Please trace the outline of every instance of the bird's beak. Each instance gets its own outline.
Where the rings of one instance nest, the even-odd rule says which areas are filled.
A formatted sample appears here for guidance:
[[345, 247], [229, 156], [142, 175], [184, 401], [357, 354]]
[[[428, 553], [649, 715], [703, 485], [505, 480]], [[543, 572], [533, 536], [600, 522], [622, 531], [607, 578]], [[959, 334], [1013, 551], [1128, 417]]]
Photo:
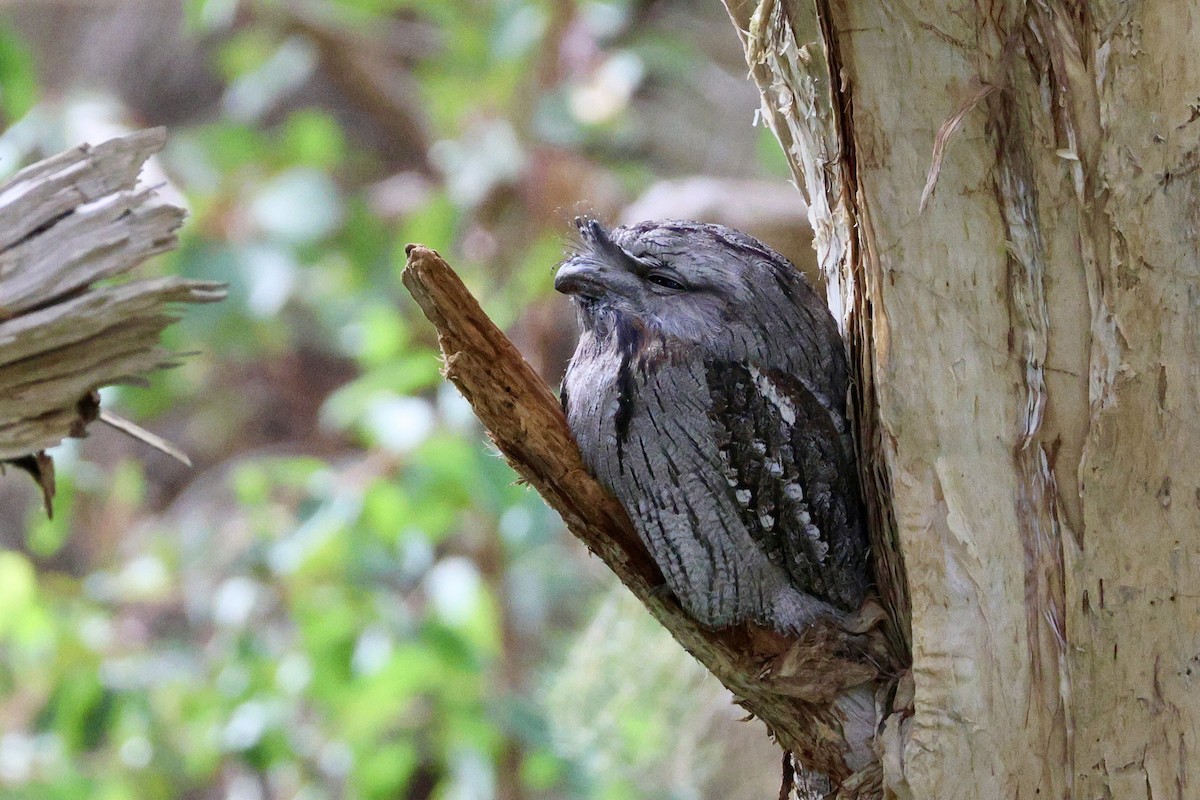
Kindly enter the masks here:
[[621, 273], [638, 273], [639, 262], [612, 239], [610, 235], [597, 220], [578, 216], [574, 221], [588, 250], [563, 263], [556, 274], [554, 285], [557, 291], [567, 294], [576, 294], [588, 297], [598, 297], [615, 288], [614, 283], [619, 282]]
[[601, 268], [593, 259], [585, 256], [578, 256], [562, 264], [555, 275], [554, 288], [558, 291], [565, 294], [576, 294], [586, 296], [600, 296], [605, 290], [605, 285], [601, 277]]

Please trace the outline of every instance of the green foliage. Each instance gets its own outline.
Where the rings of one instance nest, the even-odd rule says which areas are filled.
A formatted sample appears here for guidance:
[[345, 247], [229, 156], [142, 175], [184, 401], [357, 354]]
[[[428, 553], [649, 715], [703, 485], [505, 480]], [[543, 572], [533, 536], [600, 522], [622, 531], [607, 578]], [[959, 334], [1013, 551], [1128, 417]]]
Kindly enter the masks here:
[[36, 101], [38, 92], [32, 52], [24, 42], [15, 34], [0, 27], [0, 111], [3, 115], [3, 120], [9, 123], [18, 119], [28, 111]]
[[[143, 270], [227, 282], [228, 301], [190, 309], [163, 337], [167, 350], [197, 353], [144, 386], [105, 390], [105, 403], [182, 443], [199, 465], [189, 474], [141, 450], [114, 457], [101, 434], [62, 455], [54, 520], [30, 507], [22, 548], [0, 556], [0, 798], [129, 799], [223, 796], [277, 798], [492, 798], [510, 784], [532, 799], [660, 796], [646, 763], [671, 749], [669, 720], [641, 712], [655, 697], [624, 693], [619, 681], [571, 682], [597, 670], [573, 655], [574, 677], [550, 680], [567, 639], [592, 607], [599, 581], [555, 517], [484, 441], [463, 400], [443, 382], [432, 332], [398, 282], [406, 242], [420, 241], [447, 253], [499, 323], [514, 327], [551, 289], [550, 268], [561, 255], [570, 201], [551, 193], [548, 163], [573, 165], [578, 181], [602, 172], [605, 190], [629, 197], [655, 177], [656, 167], [639, 154], [631, 97], [643, 80], [684, 80], [704, 57], [685, 37], [643, 32], [633, 23], [637, 4], [524, 0], [345, 0], [305, 5], [304, 25], [285, 23], [293, 3], [220, 0], [186, 0], [186, 31], [212, 40], [209, 61], [226, 86], [220, 104], [174, 126], [160, 164], [191, 212], [178, 249]], [[398, 92], [411, 82], [414, 126], [428, 137], [399, 157], [364, 133], [359, 95], [337, 83], [312, 30], [337, 30], [364, 47], [379, 45], [390, 26], [409, 24], [427, 40], [405, 57]], [[14, 126], [0, 138], [0, 154], [29, 157], [55, 149], [95, 101], [70, 94], [40, 104], [30, 47], [0, 26], [0, 113]], [[566, 68], [546, 37], [564, 35], [564, 12], [589, 59]], [[643, 675], [670, 684], [679, 663], [652, 653]], [[617, 696], [613, 707], [591, 717], [608, 692]], [[571, 739], [582, 728], [601, 738]]]

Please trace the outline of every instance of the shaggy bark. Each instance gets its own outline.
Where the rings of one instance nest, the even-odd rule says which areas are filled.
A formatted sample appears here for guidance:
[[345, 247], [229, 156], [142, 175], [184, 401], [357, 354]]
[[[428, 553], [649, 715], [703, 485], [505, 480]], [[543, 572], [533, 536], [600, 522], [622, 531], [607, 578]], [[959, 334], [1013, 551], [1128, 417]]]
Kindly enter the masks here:
[[[1200, 494], [1197, 293], [1200, 289], [1200, 61], [1195, 52], [1198, 19], [1190, 3], [1038, 2], [960, 3], [809, 0], [725, 0], [762, 93], [764, 111], [807, 194], [818, 250], [859, 364], [860, 430], [868, 488], [881, 490], [875, 529], [881, 590], [901, 632], [911, 620], [912, 693], [900, 692], [879, 736], [887, 792], [898, 797], [1188, 797], [1195, 792], [1200, 705], [1196, 703], [1200, 561]], [[887, 494], [896, 523], [887, 526]]]
[[[664, 581], [619, 503], [588, 474], [556, 397], [506, 337], [485, 314], [447, 264], [433, 250], [411, 244], [403, 281], [437, 330], [445, 361], [445, 375], [458, 386], [512, 466], [560, 513], [568, 528], [605, 562], [673, 636], [729, 688], [743, 707], [763, 720], [779, 742], [810, 767], [840, 781], [850, 776], [855, 732], [873, 724], [874, 709], [861, 707], [862, 689], [893, 671], [883, 640], [871, 628], [880, 615], [870, 606], [860, 616], [856, 634], [819, 624], [811, 627], [795, 642], [752, 624], [713, 631], [700, 628], [669, 594], [659, 590]], [[877, 770], [871, 769], [857, 780], [878, 784]]]
[[[157, 129], [126, 135], [94, 147], [83, 145], [27, 167], [0, 186], [0, 459], [29, 471], [42, 486], [48, 509], [53, 492], [53, 464], [44, 451], [67, 437], [83, 437], [87, 424], [105, 416], [95, 391], [103, 386], [136, 380], [149, 371], [170, 365], [173, 355], [158, 346], [159, 333], [175, 319], [170, 307], [178, 302], [211, 302], [225, 296], [221, 285], [166, 276], [114, 284], [113, 279], [128, 272], [149, 257], [173, 248], [184, 213], [180, 208], [153, 202], [153, 189], [136, 186], [142, 163], [165, 144], [165, 130]], [[114, 424], [141, 435], [117, 419]]]

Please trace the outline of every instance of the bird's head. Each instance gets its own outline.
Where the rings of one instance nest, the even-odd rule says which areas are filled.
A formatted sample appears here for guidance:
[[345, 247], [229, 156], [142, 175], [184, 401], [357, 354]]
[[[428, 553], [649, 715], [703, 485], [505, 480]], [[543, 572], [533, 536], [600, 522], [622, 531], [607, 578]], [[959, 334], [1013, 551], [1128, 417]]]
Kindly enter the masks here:
[[575, 218], [581, 238], [579, 250], [560, 265], [554, 281], [556, 290], [574, 296], [584, 328], [601, 334], [622, 318], [635, 320], [643, 329], [680, 340], [710, 344], [763, 330], [773, 316], [795, 312], [794, 306], [809, 299], [820, 302], [798, 271], [782, 257], [753, 238], [722, 226], [684, 221], [644, 222], [608, 230], [592, 218]]

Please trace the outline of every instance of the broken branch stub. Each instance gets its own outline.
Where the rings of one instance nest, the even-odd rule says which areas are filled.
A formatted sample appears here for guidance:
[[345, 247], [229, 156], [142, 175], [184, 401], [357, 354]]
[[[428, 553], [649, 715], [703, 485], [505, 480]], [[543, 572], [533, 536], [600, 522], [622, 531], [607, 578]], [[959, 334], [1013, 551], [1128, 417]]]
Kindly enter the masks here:
[[42, 487], [48, 510], [53, 493], [53, 465], [44, 451], [66, 438], [84, 436], [88, 424], [101, 417], [96, 390], [107, 385], [138, 380], [151, 371], [171, 365], [175, 356], [159, 346], [160, 332], [175, 319], [174, 303], [214, 302], [225, 297], [222, 284], [171, 277], [114, 281], [152, 256], [175, 248], [184, 210], [155, 200], [153, 189], [137, 186], [142, 164], [166, 144], [165, 129], [156, 128], [118, 137], [95, 146], [84, 144], [24, 168], [0, 186], [0, 468], [6, 462], [31, 473]]
[[873, 632], [851, 633], [826, 624], [815, 624], [794, 642], [750, 623], [714, 631], [700, 628], [668, 593], [660, 590], [664, 580], [618, 501], [589, 475], [554, 393], [483, 310], [451, 268], [433, 249], [410, 243], [402, 281], [437, 330], [446, 374], [472, 405], [494, 443], [520, 475], [561, 515], [569, 530], [603, 560], [671, 634], [733, 692], [739, 704], [764, 721], [781, 746], [794, 753], [802, 765], [841, 781], [863, 765], [863, 742], [848, 743], [850, 728], [873, 730], [874, 719], [847, 719], [854, 704], [843, 702], [850, 692], [861, 692], [890, 670], [883, 640]]

